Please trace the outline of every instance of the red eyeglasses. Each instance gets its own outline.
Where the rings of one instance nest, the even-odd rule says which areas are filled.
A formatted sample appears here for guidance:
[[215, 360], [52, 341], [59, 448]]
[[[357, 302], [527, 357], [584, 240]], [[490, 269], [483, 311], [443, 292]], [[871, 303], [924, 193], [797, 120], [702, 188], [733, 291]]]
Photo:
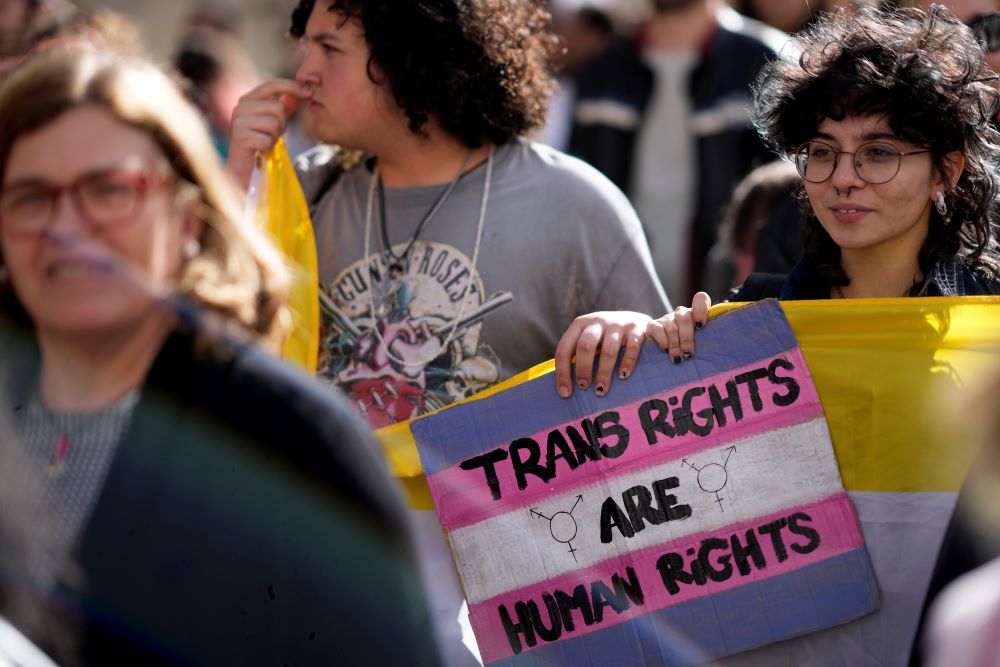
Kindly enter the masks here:
[[146, 193], [151, 189], [164, 187], [171, 181], [170, 177], [162, 172], [111, 169], [84, 174], [69, 184], [57, 185], [39, 180], [23, 181], [0, 189], [0, 224], [8, 233], [25, 236], [42, 234], [51, 223], [58, 203], [64, 192], [68, 192], [77, 212], [93, 229], [104, 229], [119, 226], [133, 220], [145, 201]]

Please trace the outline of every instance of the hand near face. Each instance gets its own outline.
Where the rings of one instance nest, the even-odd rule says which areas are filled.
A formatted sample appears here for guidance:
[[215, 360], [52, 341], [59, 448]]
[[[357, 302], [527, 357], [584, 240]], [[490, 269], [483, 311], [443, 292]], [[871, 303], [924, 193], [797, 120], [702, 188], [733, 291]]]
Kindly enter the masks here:
[[590, 388], [595, 357], [599, 358], [598, 371], [594, 379], [595, 393], [602, 396], [610, 389], [611, 379], [620, 349], [625, 349], [618, 374], [621, 379], [627, 378], [634, 368], [644, 339], [644, 331], [651, 318], [644, 314], [628, 311], [605, 311], [577, 317], [563, 335], [556, 348], [555, 358], [557, 390], [560, 396], [569, 397], [573, 391], [573, 369], [575, 355], [576, 383], [580, 389]]
[[289, 119], [301, 102], [310, 96], [310, 91], [300, 83], [286, 79], [274, 79], [261, 84], [242, 97], [233, 112], [230, 131], [227, 170], [244, 189], [248, 186], [253, 170], [256, 153], [268, 153], [284, 132]]

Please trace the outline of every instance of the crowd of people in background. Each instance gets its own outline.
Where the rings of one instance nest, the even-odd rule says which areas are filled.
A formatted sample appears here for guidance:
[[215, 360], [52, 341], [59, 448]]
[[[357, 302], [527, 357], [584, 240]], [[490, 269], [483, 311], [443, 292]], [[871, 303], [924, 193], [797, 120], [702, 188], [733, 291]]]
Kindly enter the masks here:
[[[600, 397], [631, 372], [643, 340], [654, 339], [678, 365], [691, 357], [712, 301], [887, 296], [998, 294], [997, 205], [999, 194], [996, 70], [1000, 63], [1000, 11], [994, 0], [884, 7], [852, 2], [669, 0], [538, 3], [534, 0], [299, 0], [289, 18], [290, 66], [275, 77], [255, 67], [253, 47], [242, 40], [239, 14], [207, 4], [187, 16], [169, 64], [151, 65], [137, 26], [121, 12], [82, 10], [66, 0], [0, 0], [0, 664], [330, 664], [478, 665], [459, 620], [464, 596], [435, 514], [407, 508], [370, 432], [460, 401], [555, 356], [558, 394], [591, 389]], [[310, 210], [317, 251], [322, 319], [317, 379], [292, 370], [274, 356], [288, 328], [288, 275], [278, 252], [244, 219], [245, 190], [279, 137], [284, 137]], [[840, 222], [885, 202], [893, 207], [879, 238], [857, 238]], [[977, 564], [959, 565], [964, 527], [956, 524], [942, 557], [948, 580]], [[889, 239], [900, 247], [874, 256], [868, 249]], [[886, 68], [873, 74], [856, 63], [864, 56]]]

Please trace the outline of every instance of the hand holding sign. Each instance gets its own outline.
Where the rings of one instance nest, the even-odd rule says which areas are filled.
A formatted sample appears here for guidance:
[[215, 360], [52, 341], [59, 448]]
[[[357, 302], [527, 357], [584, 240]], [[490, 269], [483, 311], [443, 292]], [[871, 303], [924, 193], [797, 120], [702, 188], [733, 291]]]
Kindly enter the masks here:
[[[624, 351], [618, 366], [618, 378], [624, 380], [630, 376], [637, 362], [643, 340], [654, 340], [676, 365], [694, 356], [694, 332], [704, 327], [707, 322], [711, 299], [707, 293], [699, 292], [694, 296], [691, 308], [679, 307], [655, 320], [641, 313], [626, 311], [596, 312], [576, 318], [560, 339], [554, 356], [557, 393], [567, 399], [573, 394], [574, 363], [576, 386], [583, 391], [590, 387], [592, 375], [596, 395], [605, 395], [610, 389], [614, 368], [620, 352]], [[594, 374], [595, 358], [599, 366]]]

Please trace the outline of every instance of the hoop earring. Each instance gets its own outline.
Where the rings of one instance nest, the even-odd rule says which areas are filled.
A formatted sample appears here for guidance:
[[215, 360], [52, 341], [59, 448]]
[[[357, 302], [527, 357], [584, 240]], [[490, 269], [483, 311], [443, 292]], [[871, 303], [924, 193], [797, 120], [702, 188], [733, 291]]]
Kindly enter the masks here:
[[936, 210], [943, 219], [947, 215], [948, 209], [943, 192], [941, 191], [936, 191], [936, 199], [934, 205]]
[[201, 244], [197, 239], [191, 238], [183, 244], [182, 253], [185, 259], [189, 261], [196, 257], [201, 251]]

